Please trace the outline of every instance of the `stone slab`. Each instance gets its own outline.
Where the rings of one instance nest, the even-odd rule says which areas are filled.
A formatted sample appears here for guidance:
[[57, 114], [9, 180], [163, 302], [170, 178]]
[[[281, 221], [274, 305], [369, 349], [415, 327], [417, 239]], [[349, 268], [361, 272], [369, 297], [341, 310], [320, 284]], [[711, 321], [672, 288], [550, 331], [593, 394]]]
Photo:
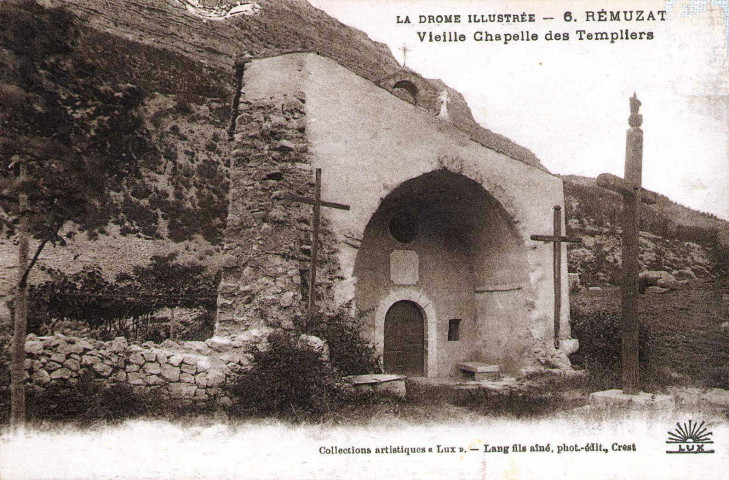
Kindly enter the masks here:
[[430, 405], [444, 402], [462, 404], [467, 401], [478, 391], [480, 384], [475, 382], [457, 378], [438, 378], [416, 377], [410, 377], [406, 379], [407, 397], [413, 401], [426, 403]]
[[404, 379], [399, 380], [391, 381], [380, 383], [374, 385], [374, 389], [375, 393], [379, 394], [383, 394], [400, 398], [406, 398], [406, 387]]
[[405, 398], [407, 391], [405, 384], [406, 377], [402, 375], [374, 374], [370, 375], [351, 375], [342, 379], [351, 384], [355, 392], [359, 393], [394, 396], [400, 398]]
[[402, 398], [406, 398], [406, 387], [405, 380], [407, 377], [401, 375], [385, 374], [371, 374], [369, 375], [356, 375], [345, 377], [342, 379], [351, 384], [356, 392], [365, 393], [373, 393], [383, 395], [388, 395]]
[[641, 392], [635, 395], [628, 395], [617, 389], [611, 390], [590, 393], [590, 406], [597, 409], [673, 409], [675, 406], [675, 398], [671, 395], [664, 395]]
[[462, 370], [474, 373], [500, 373], [500, 365], [494, 365], [478, 362], [464, 362], [462, 363], [458, 363], [457, 367]]
[[410, 250], [395, 250], [390, 255], [390, 275], [392, 282], [398, 285], [413, 285], [417, 283], [419, 279], [419, 260], [417, 252]]
[[479, 362], [464, 362], [457, 364], [457, 367], [463, 371], [468, 378], [473, 378], [473, 380], [479, 382], [499, 379], [500, 375], [500, 365], [492, 365]]
[[345, 377], [344, 376], [344, 380], [348, 382], [356, 385], [363, 384], [376, 384], [394, 381], [403, 380], [406, 378], [405, 376], [392, 374], [367, 374], [365, 375], [353, 375]]

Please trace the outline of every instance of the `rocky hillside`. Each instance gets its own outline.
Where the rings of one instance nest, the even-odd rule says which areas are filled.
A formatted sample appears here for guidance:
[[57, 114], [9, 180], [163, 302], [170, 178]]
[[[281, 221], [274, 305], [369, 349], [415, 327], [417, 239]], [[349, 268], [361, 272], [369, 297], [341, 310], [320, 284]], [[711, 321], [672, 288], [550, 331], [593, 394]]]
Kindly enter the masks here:
[[[152, 256], [177, 252], [181, 260], [214, 264], [227, 214], [227, 142], [223, 140], [229, 119], [230, 74], [187, 57], [86, 27], [78, 18], [64, 10], [40, 7], [34, 2], [4, 2], [0, 7], [0, 117], [2, 121], [3, 177], [13, 176], [7, 168], [14, 145], [27, 136], [42, 140], [53, 137], [75, 149], [76, 155], [127, 166], [125, 174], [103, 179], [110, 193], [106, 203], [96, 206], [84, 225], [67, 224], [60, 233], [67, 246], [60, 248], [47, 247], [30, 281], [43, 279], [43, 270], [54, 269], [70, 272], [96, 265], [112, 277], [121, 270], [147, 263]], [[12, 289], [17, 249], [12, 237], [4, 238], [0, 242], [0, 297]], [[48, 125], [36, 125], [39, 118]]]
[[[678, 280], [689, 280], [697, 277], [706, 279], [726, 274], [729, 261], [729, 223], [713, 215], [696, 211], [672, 201], [658, 193], [655, 204], [643, 205], [641, 212], [640, 255], [642, 271], [666, 271]], [[622, 208], [622, 199], [618, 194], [598, 187], [594, 178], [571, 176], [562, 176], [564, 181], [567, 225], [568, 234], [582, 237], [582, 245], [572, 245], [568, 247], [569, 272], [580, 273], [582, 284], [595, 285], [610, 283], [619, 283], [621, 258], [620, 239], [620, 216]]]
[[[42, 278], [44, 269], [74, 270], [96, 264], [111, 276], [131, 266], [146, 263], [151, 256], [177, 252], [179, 260], [217, 266], [221, 238], [227, 213], [227, 170], [230, 157], [225, 135], [235, 83], [233, 66], [237, 58], [265, 56], [294, 51], [314, 51], [331, 58], [386, 89], [402, 75], [418, 84], [418, 105], [437, 114], [440, 107], [437, 100], [443, 89], [449, 89], [451, 121], [479, 142], [541, 168], [533, 153], [477, 125], [463, 97], [438, 80], [429, 80], [401, 68], [386, 46], [373, 41], [362, 32], [348, 27], [302, 0], [260, 0], [256, 2], [222, 2], [210, 0], [156, 0], [112, 2], [105, 0], [15, 0], [2, 2], [5, 31], [0, 40], [0, 83], [11, 93], [19, 88], [31, 97], [33, 86], [23, 79], [20, 66], [29, 61], [37, 68], [46, 90], [78, 139], [105, 146], [104, 156], [133, 164], [135, 176], [112, 185], [112, 199], [93, 231], [78, 235], [75, 226], [67, 226], [62, 233], [69, 244], [62, 248], [46, 248], [33, 275], [34, 282]], [[0, 297], [8, 293], [12, 287], [17, 249], [11, 238], [0, 240]], [[133, 92], [135, 106], [119, 118], [120, 124], [109, 124], [106, 114], [125, 102], [125, 92]], [[136, 139], [133, 144], [120, 144], [113, 131], [126, 128]], [[225, 3], [239, 5], [244, 14], [221, 18]], [[40, 47], [31, 59], [22, 48], [23, 42]], [[8, 115], [18, 98], [10, 99], [1, 106]], [[59, 50], [48, 50], [53, 42], [64, 46]], [[39, 39], [37, 44], [28, 41], [27, 36]]]
[[[383, 81], [393, 78], [402, 69], [386, 45], [373, 41], [363, 32], [347, 26], [303, 0], [266, 0], [248, 1], [226, 0], [156, 0], [113, 2], [106, 0], [41, 0], [44, 4], [65, 7], [81, 18], [85, 24], [95, 29], [143, 44], [174, 52], [209, 66], [231, 72], [235, 58], [269, 56], [292, 51], [313, 51], [333, 59], [349, 69], [381, 86], [387, 88]], [[532, 152], [477, 124], [463, 96], [440, 81], [425, 79], [416, 73], [408, 70], [408, 76], [417, 77], [419, 105], [437, 114], [440, 107], [438, 99], [443, 89], [448, 89], [450, 120], [477, 141], [489, 147], [541, 168], [540, 162]], [[251, 6], [249, 14], [214, 20], [212, 9], [205, 7], [227, 4]]]

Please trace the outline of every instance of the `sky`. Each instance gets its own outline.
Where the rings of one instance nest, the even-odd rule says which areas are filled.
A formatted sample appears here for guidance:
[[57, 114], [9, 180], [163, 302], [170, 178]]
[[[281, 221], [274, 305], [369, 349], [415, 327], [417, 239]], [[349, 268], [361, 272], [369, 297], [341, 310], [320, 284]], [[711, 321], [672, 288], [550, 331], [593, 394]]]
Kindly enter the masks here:
[[[635, 91], [642, 103], [644, 140], [643, 185], [685, 205], [729, 220], [729, 27], [729, 0], [690, 0], [619, 2], [569, 1], [383, 0], [308, 0], [314, 5], [342, 22], [365, 32], [374, 40], [387, 44], [396, 58], [403, 63], [402, 45], [407, 46], [407, 66], [427, 78], [439, 78], [463, 94], [478, 123], [532, 150], [553, 173], [593, 176], [605, 172], [623, 176], [629, 98]], [[666, 22], [587, 22], [586, 11], [625, 10], [666, 11]], [[466, 24], [467, 14], [517, 13], [535, 13], [536, 23]], [[580, 40], [576, 32], [619, 32], [626, 29], [633, 32], [653, 31], [653, 40], [610, 41]], [[474, 32], [538, 34], [539, 40], [530, 42], [478, 42], [473, 39]], [[468, 39], [463, 42], [422, 42], [417, 32], [463, 32]], [[420, 24], [419, 16], [460, 13], [461, 24]], [[548, 31], [570, 34], [569, 41], [545, 41]], [[568, 10], [576, 21], [564, 22], [564, 15]], [[401, 21], [408, 15], [411, 24], [397, 23], [398, 15]]]

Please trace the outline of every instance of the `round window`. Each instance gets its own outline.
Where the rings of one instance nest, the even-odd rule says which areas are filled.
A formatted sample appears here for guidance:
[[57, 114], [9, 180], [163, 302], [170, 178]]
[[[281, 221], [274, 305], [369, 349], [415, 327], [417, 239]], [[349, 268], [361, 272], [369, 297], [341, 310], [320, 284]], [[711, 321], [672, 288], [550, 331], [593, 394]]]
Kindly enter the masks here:
[[409, 243], [417, 237], [418, 231], [418, 224], [416, 219], [409, 215], [401, 213], [395, 215], [391, 220], [389, 226], [389, 230], [391, 234], [398, 242], [405, 243]]

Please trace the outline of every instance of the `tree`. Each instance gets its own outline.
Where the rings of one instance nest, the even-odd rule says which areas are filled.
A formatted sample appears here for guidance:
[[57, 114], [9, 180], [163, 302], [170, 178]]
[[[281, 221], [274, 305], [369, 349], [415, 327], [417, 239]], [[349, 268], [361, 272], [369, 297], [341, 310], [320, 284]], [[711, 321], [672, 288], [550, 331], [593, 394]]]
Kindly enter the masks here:
[[[102, 228], [114, 213], [110, 199], [125, 179], [138, 175], [137, 158], [154, 147], [150, 146], [138, 108], [143, 99], [142, 91], [132, 85], [110, 85], [94, 75], [94, 65], [73, 50], [79, 33], [73, 14], [61, 8], [44, 8], [30, 0], [0, 3], [0, 159], [0, 228], [8, 235], [17, 235], [19, 246], [18, 278], [14, 302], [14, 331], [11, 366], [11, 424], [18, 426], [24, 423], [24, 348], [27, 319], [27, 287], [29, 274], [47, 244], [64, 245], [61, 229], [71, 221], [80, 230], [92, 231]], [[29, 260], [29, 238], [36, 239], [39, 244]]]

